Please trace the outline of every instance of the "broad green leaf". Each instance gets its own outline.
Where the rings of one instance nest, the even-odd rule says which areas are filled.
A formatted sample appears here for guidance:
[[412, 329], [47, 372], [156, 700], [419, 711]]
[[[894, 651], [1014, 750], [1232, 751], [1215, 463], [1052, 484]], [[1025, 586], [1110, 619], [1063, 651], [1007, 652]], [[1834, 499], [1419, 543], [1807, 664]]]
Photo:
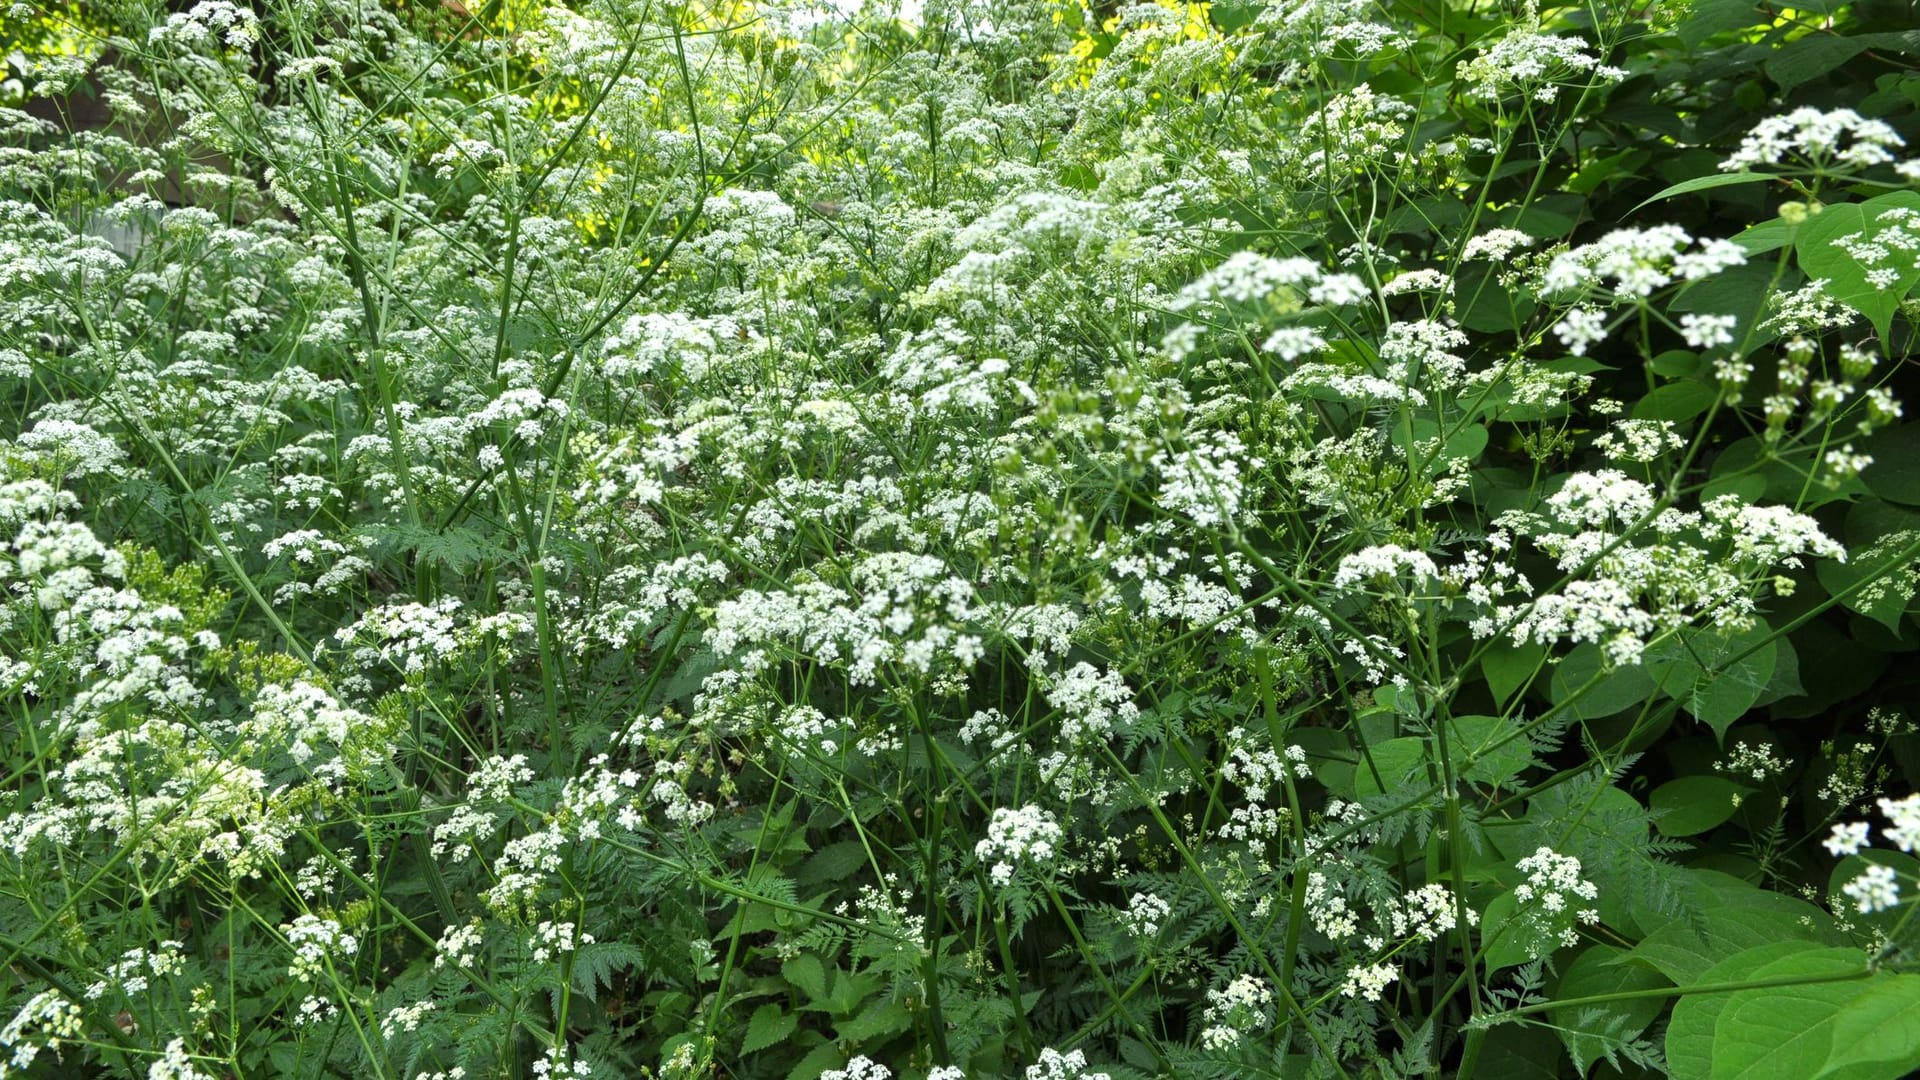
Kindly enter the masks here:
[[1698, 0], [1688, 11], [1687, 15], [1675, 30], [1677, 35], [1688, 48], [1696, 48], [1716, 34], [1748, 27], [1762, 21], [1753, 0]]
[[912, 1026], [912, 1016], [903, 1004], [896, 1001], [875, 1000], [853, 1016], [836, 1024], [836, 1032], [842, 1041], [855, 1044], [877, 1039], [903, 1031]]
[[[1830, 206], [1800, 227], [1794, 244], [1801, 269], [1811, 278], [1826, 279], [1828, 295], [1868, 317], [1882, 341], [1887, 339], [1892, 318], [1902, 298], [1920, 279], [1920, 252], [1887, 243], [1874, 243], [1881, 235], [1902, 228], [1902, 213], [1920, 211], [1920, 192], [1896, 191], [1861, 203]], [[1884, 254], [1872, 263], [1862, 262], [1847, 247], [1859, 248], [1868, 244]], [[1868, 275], [1877, 271], [1893, 274], [1891, 283], [1875, 284]], [[1902, 231], [1920, 232], [1920, 222]]]
[[1731, 818], [1737, 808], [1737, 800], [1749, 790], [1726, 778], [1709, 774], [1678, 778], [1661, 785], [1652, 792], [1649, 799], [1651, 809], [1656, 812], [1655, 828], [1664, 835], [1672, 837], [1692, 836], [1709, 831]]
[[1442, 446], [1436, 449], [1431, 444], [1440, 438], [1440, 426], [1433, 420], [1416, 418], [1398, 423], [1391, 429], [1392, 441], [1406, 454], [1419, 453], [1428, 474], [1435, 475], [1445, 470], [1448, 461], [1462, 459], [1472, 462], [1488, 444], [1489, 435], [1486, 427], [1476, 424], [1455, 427]]
[[849, 875], [867, 864], [866, 848], [857, 840], [845, 840], [825, 845], [810, 857], [795, 875], [797, 881], [808, 886], [825, 883], [842, 881]]
[[1821, 559], [1815, 571], [1822, 586], [1837, 597], [1845, 593], [1840, 602], [1846, 607], [1886, 627], [1893, 635], [1902, 636], [1903, 615], [1915, 596], [1915, 562], [1900, 556], [1920, 539], [1920, 512], [1869, 498], [1855, 504], [1848, 513], [1844, 535], [1848, 553], [1846, 561]]
[[1480, 923], [1481, 941], [1484, 947], [1483, 962], [1489, 974], [1534, 960], [1534, 935], [1525, 921], [1515, 917], [1519, 902], [1510, 890], [1495, 897], [1483, 911]]
[[[1669, 307], [1669, 318], [1682, 313], [1732, 315], [1736, 321], [1732, 331], [1737, 344], [1744, 343], [1749, 349], [1777, 337], [1775, 331], [1758, 329], [1769, 318], [1768, 297], [1774, 293], [1772, 260], [1755, 260], [1745, 265], [1732, 268], [1684, 285], [1674, 297]], [[1715, 392], [1716, 382], [1708, 380], [1701, 385]]]
[[1449, 722], [1450, 749], [1456, 763], [1471, 755], [1479, 758], [1464, 774], [1469, 781], [1497, 786], [1507, 785], [1534, 762], [1531, 744], [1524, 738], [1512, 738], [1518, 728], [1512, 720], [1495, 716], [1463, 716], [1454, 718]]
[[1497, 705], [1505, 705], [1540, 668], [1545, 657], [1545, 648], [1535, 642], [1516, 646], [1504, 637], [1489, 645], [1481, 659], [1481, 671]]
[[750, 1054], [774, 1045], [788, 1038], [797, 1027], [798, 1015], [786, 1011], [780, 1004], [766, 1003], [757, 1008], [750, 1018], [740, 1052]]
[[1208, 17], [1213, 24], [1225, 33], [1231, 34], [1253, 24], [1267, 6], [1259, 0], [1217, 0], [1208, 9]]
[[[1872, 976], [1856, 980], [1819, 982], [1745, 990], [1732, 994], [1716, 1019], [1713, 1032], [1711, 1080], [1770, 1080], [1777, 1077], [1813, 1077], [1824, 1073], [1835, 1053], [1837, 1028], [1853, 1003], [1872, 989]], [[1781, 957], [1752, 971], [1750, 978], [1757, 981], [1802, 977], [1812, 979], [1867, 972], [1864, 958], [1858, 950], [1835, 949]], [[1876, 1074], [1896, 1080], [1902, 1072]]]
[[[1479, 1060], [1480, 1069], [1487, 1076], [1510, 1080], [1559, 1080], [1564, 1074], [1561, 1066], [1565, 1049], [1550, 1029], [1541, 1025], [1510, 1024], [1497, 1025], [1487, 1033]], [[1311, 1075], [1304, 1071], [1298, 1075]]]
[[1633, 418], [1647, 420], [1665, 420], [1681, 424], [1706, 412], [1719, 397], [1718, 390], [1701, 382], [1689, 380], [1666, 384], [1641, 397], [1631, 409]]
[[1832, 1050], [1823, 1069], [1816, 1075], [1821, 1080], [1876, 1080], [1910, 1076], [1920, 1065], [1920, 976], [1902, 974], [1872, 980], [1867, 991], [1849, 1001], [1833, 1019]]
[[1656, 918], [1677, 901], [1678, 895], [1662, 895], [1660, 877], [1678, 875], [1679, 868], [1658, 864], [1647, 852], [1650, 830], [1649, 812], [1635, 797], [1611, 783], [1603, 774], [1592, 773], [1541, 791], [1529, 801], [1526, 816], [1532, 834], [1527, 852], [1544, 845], [1581, 860], [1583, 876], [1592, 881], [1600, 892], [1593, 904], [1605, 924], [1638, 935], [1642, 918]]
[[1700, 494], [1700, 499], [1703, 503], [1727, 494], [1731, 494], [1750, 504], [1758, 503], [1764, 496], [1767, 486], [1766, 478], [1755, 473], [1721, 476], [1705, 484]]
[[1920, 506], [1920, 422], [1909, 422], [1895, 426], [1881, 429], [1859, 443], [1860, 450], [1873, 458], [1873, 462], [1861, 473], [1861, 479], [1873, 494], [1889, 502]]
[[[1668, 998], [1653, 997], [1557, 1008], [1549, 1012], [1574, 1063], [1583, 1074], [1601, 1056], [1609, 1042], [1637, 1037], [1666, 1009]], [[1653, 971], [1616, 962], [1625, 955], [1624, 950], [1598, 943], [1583, 950], [1567, 968], [1552, 998], [1557, 1002], [1626, 991], [1649, 990], [1671, 985], [1667, 979]]]
[[833, 1042], [824, 1042], [810, 1050], [787, 1074], [788, 1080], [816, 1080], [825, 1071], [842, 1068], [847, 1062], [849, 1056]]
[[1920, 924], [1909, 918], [1912, 897], [1902, 897], [1908, 902], [1886, 910], [1862, 913], [1857, 910], [1857, 902], [1845, 896], [1843, 888], [1866, 870], [1870, 864], [1890, 867], [1901, 879], [1903, 893], [1912, 891], [1910, 883], [1920, 879], [1920, 860], [1908, 854], [1882, 847], [1868, 847], [1856, 854], [1837, 859], [1830, 872], [1827, 893], [1834, 905], [1844, 908], [1848, 920], [1861, 926], [1864, 932], [1877, 932], [1894, 939], [1894, 944], [1905, 947], [1920, 945]]
[[[1686, 994], [1677, 1000], [1667, 1027], [1665, 1046], [1668, 1069], [1673, 1080], [1709, 1080], [1714, 1070], [1715, 1029], [1722, 1012], [1734, 996], [1734, 992]], [[1694, 979], [1675, 982], [1682, 988], [1692, 985], [1714, 985], [1750, 981], [1755, 972], [1779, 960], [1822, 955], [1835, 962], [1844, 954], [1845, 961], [1858, 967], [1861, 955], [1854, 951], [1823, 948], [1809, 941], [1776, 939], [1739, 952], [1711, 966]]]
[[1689, 901], [1690, 912], [1653, 929], [1627, 954], [1626, 961], [1655, 969], [1680, 986], [1705, 981], [1705, 971], [1752, 947], [1785, 940], [1805, 941], [1811, 944], [1837, 943], [1821, 931], [1831, 926], [1831, 918], [1808, 903], [1746, 885], [1744, 889], [1715, 890], [1704, 903], [1697, 895]]
[[1778, 250], [1792, 242], [1795, 227], [1777, 219], [1751, 226], [1730, 238], [1734, 243], [1739, 244], [1750, 257]]
[[1779, 659], [1780, 645], [1764, 622], [1734, 633], [1710, 628], [1684, 632], [1649, 649], [1643, 664], [1661, 691], [1676, 699], [1689, 714], [1712, 728], [1718, 737], [1751, 709], [1767, 691]]
[[1920, 49], [1920, 32], [1882, 32], [1862, 34], [1815, 34], [1789, 42], [1775, 50], [1763, 64], [1764, 71], [1786, 92], [1835, 70], [1863, 51], [1871, 49], [1910, 53]]
[[[1652, 698], [1656, 690], [1654, 680], [1640, 666], [1622, 666], [1604, 672], [1603, 656], [1598, 646], [1589, 643], [1578, 646], [1563, 658], [1555, 669], [1550, 685], [1550, 698], [1555, 705], [1565, 705], [1578, 718], [1589, 719], [1607, 716], [1643, 704]], [[1575, 695], [1592, 680], [1595, 684], [1575, 700]]]
[[1821, 620], [1812, 620], [1793, 633], [1794, 646], [1799, 658], [1805, 698], [1790, 703], [1793, 716], [1817, 715], [1828, 706], [1865, 691], [1881, 676], [1889, 661], [1884, 653], [1862, 647], [1840, 630]]
[[787, 981], [806, 995], [809, 1000], [808, 1004], [820, 1004], [827, 996], [826, 972], [820, 958], [810, 953], [802, 953], [792, 957], [781, 964], [781, 972]]
[[1649, 197], [1629, 211], [1629, 215], [1653, 203], [1677, 196], [1729, 186], [1766, 182], [1777, 178], [1766, 174], [1745, 172], [1706, 175], [1672, 185]]
[[1623, 174], [1630, 177], [1639, 175], [1632, 171], [1646, 163], [1651, 156], [1645, 149], [1632, 148], [1600, 156], [1590, 161], [1562, 183], [1566, 190], [1582, 194], [1589, 194], [1598, 189], [1607, 181]]
[[1422, 769], [1427, 755], [1427, 741], [1421, 738], [1408, 736], [1386, 740], [1372, 745], [1370, 755], [1365, 755], [1355, 768], [1354, 783], [1357, 796], [1363, 799], [1400, 789], [1409, 778]]

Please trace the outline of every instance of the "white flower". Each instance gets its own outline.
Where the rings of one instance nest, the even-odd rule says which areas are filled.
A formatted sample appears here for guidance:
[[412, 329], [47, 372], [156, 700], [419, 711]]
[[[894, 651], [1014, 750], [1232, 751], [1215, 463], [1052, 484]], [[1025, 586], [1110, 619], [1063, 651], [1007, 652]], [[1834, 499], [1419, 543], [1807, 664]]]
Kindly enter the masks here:
[[1829, 852], [1836, 857], [1856, 855], [1860, 849], [1868, 844], [1869, 825], [1865, 822], [1833, 824], [1831, 836], [1822, 842]]
[[1164, 921], [1171, 914], [1171, 906], [1165, 899], [1146, 893], [1135, 893], [1129, 898], [1128, 907], [1120, 919], [1131, 935], [1143, 938], [1156, 936]]
[[1350, 998], [1357, 996], [1369, 1001], [1379, 1001], [1383, 990], [1398, 978], [1397, 970], [1388, 964], [1357, 965], [1349, 970], [1341, 988], [1342, 995]]
[[1780, 165], [1791, 155], [1811, 164], [1838, 164], [1856, 169], [1895, 161], [1892, 149], [1906, 145], [1897, 132], [1883, 121], [1863, 118], [1852, 109], [1842, 108], [1824, 112], [1812, 107], [1801, 107], [1787, 114], [1765, 118], [1743, 139], [1740, 149], [1719, 164], [1721, 171], [1738, 171], [1762, 165]]
[[1882, 798], [1878, 799], [1878, 806], [1891, 824], [1882, 831], [1902, 852], [1912, 853], [1920, 843], [1920, 792], [1898, 801]]
[[824, 1070], [817, 1080], [889, 1080], [894, 1075], [890, 1069], [860, 1054], [850, 1060], [844, 1068]]
[[1089, 1071], [1084, 1053], [1076, 1049], [1063, 1055], [1050, 1047], [1041, 1051], [1037, 1063], [1025, 1069], [1025, 1080], [1110, 1080], [1109, 1073]]
[[1025, 861], [1042, 866], [1052, 859], [1063, 836], [1062, 830], [1049, 813], [1035, 804], [1015, 810], [1003, 807], [994, 810], [987, 837], [976, 844], [976, 857], [983, 862], [994, 860], [988, 874], [995, 885], [1003, 887], [1010, 883], [1017, 865]]
[[1604, 312], [1589, 307], [1578, 307], [1571, 310], [1553, 328], [1555, 334], [1573, 356], [1584, 356], [1590, 346], [1604, 340], [1606, 335], [1606, 318]]
[[1533, 246], [1537, 241], [1530, 235], [1515, 229], [1500, 228], [1491, 230], [1468, 241], [1461, 254], [1461, 260], [1466, 261], [1484, 258], [1495, 261], [1505, 261], [1515, 250]]
[[1857, 911], [1863, 915], [1889, 909], [1899, 905], [1899, 885], [1892, 867], [1874, 864], [1866, 867], [1864, 871], [1853, 880], [1842, 886], [1842, 892], [1857, 903]]
[[1735, 340], [1731, 332], [1737, 323], [1737, 317], [1732, 315], [1712, 315], [1686, 314], [1681, 316], [1680, 323], [1682, 334], [1690, 348], [1703, 349], [1732, 344]]

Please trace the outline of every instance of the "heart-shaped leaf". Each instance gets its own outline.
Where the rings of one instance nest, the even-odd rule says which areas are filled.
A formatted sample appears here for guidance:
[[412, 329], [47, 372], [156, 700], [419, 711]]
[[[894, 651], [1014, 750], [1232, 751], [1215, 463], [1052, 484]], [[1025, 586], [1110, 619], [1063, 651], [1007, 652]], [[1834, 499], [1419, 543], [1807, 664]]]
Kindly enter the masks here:
[[1892, 317], [1904, 297], [1920, 279], [1920, 192], [1897, 191], [1857, 204], [1834, 205], [1805, 223], [1794, 244], [1801, 268], [1810, 278], [1825, 280], [1828, 295], [1868, 317], [1882, 340], [1887, 338]]

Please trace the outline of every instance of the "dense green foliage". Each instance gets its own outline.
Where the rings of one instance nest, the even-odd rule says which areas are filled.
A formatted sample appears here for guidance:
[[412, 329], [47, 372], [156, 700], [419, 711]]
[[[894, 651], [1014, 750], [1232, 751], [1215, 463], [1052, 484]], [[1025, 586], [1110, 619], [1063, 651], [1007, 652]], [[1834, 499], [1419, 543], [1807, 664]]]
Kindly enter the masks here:
[[48, 49], [16, 58], [27, 110], [0, 110], [0, 754], [0, 1076], [985, 1078], [1664, 1075], [1894, 1078], [1920, 1067], [1918, 702], [1920, 425], [1906, 420], [1920, 308], [1920, 14], [1900, 0], [1495, 7], [1464, 0], [1269, 0], [1081, 6], [1062, 0], [842, 4], [602, 1], [121, 3], [15, 10]]

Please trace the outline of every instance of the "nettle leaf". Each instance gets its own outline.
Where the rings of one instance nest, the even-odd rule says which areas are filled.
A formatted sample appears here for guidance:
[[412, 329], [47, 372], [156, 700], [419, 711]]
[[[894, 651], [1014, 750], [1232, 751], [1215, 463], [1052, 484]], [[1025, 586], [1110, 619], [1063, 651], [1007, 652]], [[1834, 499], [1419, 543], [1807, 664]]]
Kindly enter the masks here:
[[836, 1024], [836, 1032], [843, 1041], [855, 1044], [867, 1042], [904, 1031], [912, 1026], [912, 1017], [904, 1005], [894, 1001], [876, 1001], [851, 1017]]
[[754, 1053], [779, 1043], [788, 1038], [796, 1029], [798, 1022], [797, 1014], [786, 1011], [780, 1004], [766, 1003], [757, 1008], [750, 1018], [741, 1049], [742, 1053]]
[[1887, 338], [1893, 314], [1906, 294], [1920, 281], [1920, 250], [1909, 244], [1887, 242], [1891, 233], [1919, 234], [1920, 192], [1896, 191], [1861, 203], [1830, 206], [1801, 226], [1794, 245], [1801, 269], [1810, 278], [1827, 280], [1828, 295], [1866, 316], [1882, 340]]
[[820, 958], [812, 954], [799, 954], [785, 961], [781, 967], [781, 973], [789, 983], [806, 995], [810, 1004], [818, 1005], [827, 997], [827, 985], [825, 968]]
[[[1583, 1005], [1574, 1004], [1553, 1009], [1550, 1014], [1573, 1062], [1583, 1075], [1610, 1047], [1640, 1035], [1664, 1010], [1669, 999], [1657, 995], [1642, 998]], [[1624, 992], [1658, 989], [1672, 984], [1656, 971], [1617, 963], [1625, 951], [1606, 944], [1595, 944], [1582, 951], [1566, 969], [1554, 996], [1559, 1001]]]

